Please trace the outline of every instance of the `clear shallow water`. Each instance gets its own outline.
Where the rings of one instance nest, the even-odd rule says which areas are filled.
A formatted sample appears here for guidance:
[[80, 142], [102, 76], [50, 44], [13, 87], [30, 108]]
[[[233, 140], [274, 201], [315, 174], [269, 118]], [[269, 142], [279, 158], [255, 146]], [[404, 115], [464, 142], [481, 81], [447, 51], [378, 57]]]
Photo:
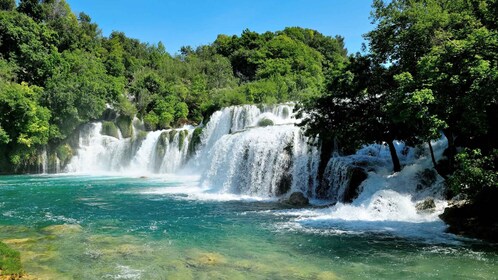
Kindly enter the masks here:
[[42, 279], [454, 279], [498, 279], [498, 248], [474, 241], [458, 239], [442, 232], [441, 222], [412, 223], [372, 221], [347, 221], [325, 217], [330, 209], [296, 210], [283, 209], [278, 203], [236, 199], [198, 194], [195, 177], [141, 178], [75, 176], [2, 176], [0, 180], [0, 239], [21, 251], [24, 267], [29, 274]]

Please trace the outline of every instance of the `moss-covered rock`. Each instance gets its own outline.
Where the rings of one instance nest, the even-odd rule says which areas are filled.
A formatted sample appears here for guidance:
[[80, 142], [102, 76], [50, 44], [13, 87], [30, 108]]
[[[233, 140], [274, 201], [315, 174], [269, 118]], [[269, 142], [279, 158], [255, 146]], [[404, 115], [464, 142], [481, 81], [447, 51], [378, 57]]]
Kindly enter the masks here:
[[155, 148], [154, 167], [156, 172], [159, 171], [160, 167], [162, 163], [162, 160], [164, 156], [168, 146], [170, 142], [169, 139], [169, 132], [162, 132], [160, 135]]
[[102, 125], [101, 134], [117, 138], [119, 138], [118, 130], [116, 126], [113, 122], [107, 121], [106, 121], [102, 123]]
[[169, 133], [169, 140], [171, 144], [174, 140], [174, 138], [178, 132], [177, 130], [170, 130]]
[[260, 127], [273, 126], [274, 124], [274, 122], [270, 119], [266, 118], [262, 118], [264, 119], [259, 120], [257, 125]]
[[142, 143], [146, 138], [148, 133], [149, 132], [141, 130], [136, 133], [136, 136], [132, 138], [131, 144], [132, 150], [132, 154], [135, 154], [137, 150], [138, 150]]
[[193, 155], [201, 142], [201, 140], [202, 128], [198, 127], [199, 128], [195, 128], [192, 134], [191, 141], [190, 139], [188, 150], [188, 155], [189, 157]]
[[20, 253], [17, 251], [9, 247], [5, 243], [0, 242], [0, 279], [18, 279], [22, 276], [24, 272], [22, 268]]
[[188, 130], [183, 130], [178, 133], [180, 133], [179, 136], [179, 146], [178, 144], [179, 150], [182, 150], [186, 137], [188, 137]]
[[55, 235], [57, 235], [74, 234], [83, 231], [82, 227], [80, 225], [76, 224], [63, 224], [59, 225], [54, 225], [48, 226], [42, 229], [43, 232]]
[[119, 116], [116, 120], [116, 125], [119, 129], [123, 138], [129, 138], [133, 136], [132, 123], [132, 118], [128, 116]]

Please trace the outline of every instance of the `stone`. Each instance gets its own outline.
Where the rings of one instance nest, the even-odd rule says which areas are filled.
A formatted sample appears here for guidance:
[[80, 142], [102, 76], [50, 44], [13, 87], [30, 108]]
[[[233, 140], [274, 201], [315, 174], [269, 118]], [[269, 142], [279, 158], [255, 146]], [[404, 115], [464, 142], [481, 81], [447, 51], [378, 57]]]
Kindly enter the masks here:
[[430, 187], [437, 181], [438, 174], [436, 170], [427, 168], [417, 174], [418, 180], [419, 178], [419, 182], [417, 185], [417, 191], [420, 191]]
[[350, 173], [350, 180], [348, 185], [344, 192], [343, 201], [343, 202], [350, 203], [355, 199], [357, 198], [360, 192], [359, 188], [362, 182], [367, 179], [368, 175], [364, 168], [358, 167], [352, 167]]
[[308, 206], [309, 204], [309, 199], [301, 192], [293, 192], [285, 202], [285, 203], [289, 204], [293, 206], [301, 207]]
[[472, 200], [463, 200], [453, 203], [453, 206], [447, 207], [439, 217], [448, 225], [447, 231], [459, 235], [481, 239], [498, 244], [498, 215], [496, 215], [497, 211], [498, 189], [490, 189], [483, 190], [477, 197]]
[[430, 197], [431, 198], [426, 198], [426, 199], [416, 204], [416, 210], [419, 212], [434, 212], [436, 207], [436, 205], [434, 199]]

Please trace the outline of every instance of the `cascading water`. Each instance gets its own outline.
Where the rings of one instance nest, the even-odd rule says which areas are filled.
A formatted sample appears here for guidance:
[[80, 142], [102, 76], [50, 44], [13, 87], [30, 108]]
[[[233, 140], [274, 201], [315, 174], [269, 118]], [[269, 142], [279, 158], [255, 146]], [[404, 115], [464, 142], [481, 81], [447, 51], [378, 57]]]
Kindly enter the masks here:
[[[174, 173], [183, 168], [201, 176], [200, 185], [211, 193], [224, 193], [264, 197], [277, 197], [299, 191], [311, 198], [325, 199], [334, 202], [350, 202], [358, 196], [362, 196], [369, 192], [369, 197], [376, 193], [367, 187], [376, 175], [385, 179], [390, 173], [390, 153], [385, 145], [369, 145], [358, 151], [356, 155], [345, 157], [332, 156], [325, 169], [322, 180], [318, 183], [319, 152], [294, 124], [298, 122], [292, 115], [293, 107], [292, 103], [272, 106], [259, 106], [249, 105], [228, 107], [214, 113], [207, 124], [202, 129], [196, 150], [189, 146], [195, 127], [185, 127], [181, 129], [146, 132], [142, 130], [144, 125], [136, 119], [132, 123], [132, 138], [113, 137], [102, 134], [102, 123], [89, 124], [81, 130], [78, 150], [66, 169], [73, 172], [124, 172], [141, 176], [153, 173]], [[406, 165], [413, 164], [416, 158], [416, 149], [406, 147], [401, 143], [395, 143], [401, 162]], [[400, 184], [418, 185], [414, 182], [401, 182]], [[359, 173], [363, 178], [353, 183]], [[394, 185], [382, 189], [396, 188]], [[417, 168], [423, 165], [417, 164]]]
[[273, 197], [288, 193], [291, 190], [298, 190], [306, 193], [315, 186], [319, 158], [317, 149], [308, 144], [300, 129], [293, 124], [298, 120], [292, 117], [293, 105], [286, 105], [268, 106], [261, 108], [251, 105], [226, 108], [213, 114], [210, 120], [204, 129], [201, 138], [202, 146], [192, 163], [198, 168], [204, 170], [201, 184], [212, 192], [239, 194], [264, 197]]
[[290, 125], [285, 125], [274, 127], [263, 127], [253, 128], [248, 131], [222, 136], [209, 152], [208, 168], [203, 177], [203, 184], [212, 187], [212, 191], [218, 192], [250, 195], [257, 196], [278, 196], [286, 193], [291, 189], [299, 189], [307, 193], [308, 189], [307, 184], [299, 184], [313, 178], [315, 173], [312, 154], [313, 148], [307, 146], [306, 140], [301, 134], [300, 129]]
[[188, 126], [177, 130], [165, 130], [155, 131], [147, 133], [141, 130], [136, 130], [141, 126], [134, 121], [133, 128], [133, 137], [129, 138], [122, 138], [119, 133], [117, 138], [102, 134], [102, 123], [99, 122], [86, 125], [80, 132], [79, 147], [75, 156], [71, 160], [65, 170], [71, 172], [94, 173], [109, 172], [125, 172], [128, 174], [145, 175], [159, 172], [168, 173], [175, 172], [186, 162], [189, 139], [193, 128]]

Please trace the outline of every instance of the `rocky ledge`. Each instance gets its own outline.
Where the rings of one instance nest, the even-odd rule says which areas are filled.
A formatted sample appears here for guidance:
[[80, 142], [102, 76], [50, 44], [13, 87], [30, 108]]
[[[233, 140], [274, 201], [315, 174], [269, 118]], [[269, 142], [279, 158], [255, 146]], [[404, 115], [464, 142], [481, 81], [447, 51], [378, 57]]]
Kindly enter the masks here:
[[448, 226], [448, 232], [463, 236], [481, 239], [489, 242], [498, 243], [498, 206], [497, 202], [498, 196], [498, 190], [490, 190], [488, 191], [483, 191], [479, 196], [472, 200], [455, 200], [450, 203], [450, 206], [445, 209], [444, 213], [439, 216]]

